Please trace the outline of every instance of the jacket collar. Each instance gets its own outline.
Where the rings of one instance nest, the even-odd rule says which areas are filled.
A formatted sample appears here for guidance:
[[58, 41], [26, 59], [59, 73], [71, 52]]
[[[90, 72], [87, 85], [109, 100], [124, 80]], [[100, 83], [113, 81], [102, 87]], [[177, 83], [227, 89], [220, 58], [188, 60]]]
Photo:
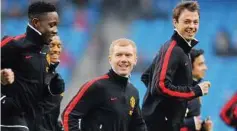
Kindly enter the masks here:
[[108, 73], [109, 77], [113, 80], [118, 84], [124, 87], [126, 87], [128, 83], [128, 79], [130, 79], [128, 77], [124, 77], [119, 75], [112, 70], [114, 69], [110, 69]]
[[187, 53], [189, 53], [192, 48], [197, 44], [198, 44], [198, 40], [194, 39], [189, 42], [182, 37], [178, 32], [176, 29], [175, 29], [171, 39], [176, 41], [179, 46]]
[[201, 79], [193, 79], [193, 84], [191, 85], [195, 86], [201, 82], [203, 80]]
[[37, 45], [38, 46], [42, 47], [44, 45], [48, 45], [43, 39], [42, 35], [39, 31], [29, 24], [28, 25], [26, 31], [26, 35], [27, 39], [29, 39], [32, 43]]

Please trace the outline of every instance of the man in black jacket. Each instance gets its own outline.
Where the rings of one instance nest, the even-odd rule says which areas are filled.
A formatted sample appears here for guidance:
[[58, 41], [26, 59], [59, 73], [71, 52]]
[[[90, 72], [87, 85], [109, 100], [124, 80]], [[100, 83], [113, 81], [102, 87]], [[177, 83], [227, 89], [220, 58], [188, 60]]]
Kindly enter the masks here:
[[136, 49], [135, 43], [133, 41], [126, 39], [118, 39], [112, 43], [110, 47], [109, 60], [112, 69], [106, 74], [100, 77], [94, 79], [84, 84], [76, 95], [67, 106], [62, 115], [63, 125], [65, 131], [146, 131], [146, 126], [142, 117], [141, 112], [139, 106], [139, 95], [137, 90], [129, 81], [130, 74], [137, 60]]
[[224, 122], [229, 126], [233, 127], [236, 131], [237, 129], [237, 92], [235, 92], [231, 98], [227, 102], [221, 110], [220, 115], [220, 116], [223, 121]]
[[[46, 67], [47, 62], [46, 59], [46, 54], [48, 51], [48, 45], [52, 37], [57, 34], [57, 26], [59, 21], [55, 6], [51, 4], [43, 2], [35, 2], [30, 5], [28, 11], [29, 23], [26, 30], [26, 34], [18, 36], [12, 37], [7, 36], [2, 39], [1, 44], [1, 75], [6, 77], [10, 75], [4, 70], [7, 69], [11, 69], [14, 74], [14, 81], [6, 82], [8, 83], [1, 84], [1, 88], [3, 96], [5, 96], [6, 100], [1, 99], [1, 107], [5, 110], [1, 110], [2, 117], [1, 124], [1, 130], [8, 130], [12, 131], [15, 130], [20, 131], [31, 130], [36, 131], [38, 130], [37, 126], [39, 122], [35, 120], [35, 118], [42, 115], [40, 110], [38, 106], [38, 102], [42, 99], [44, 91], [45, 85], [44, 81], [45, 77]], [[51, 83], [57, 83], [58, 79], [54, 79], [56, 81]]]
[[[57, 71], [56, 73], [56, 69], [60, 62], [59, 58], [62, 50], [62, 45], [59, 36], [56, 36], [52, 38], [52, 40], [49, 45], [50, 49], [49, 53], [47, 55], [47, 60], [49, 64], [49, 66], [47, 69], [46, 77], [45, 78], [45, 82], [48, 87], [49, 88], [45, 88], [45, 95], [43, 100], [39, 102], [39, 104], [42, 109], [43, 113], [42, 117], [40, 117], [42, 123], [39, 127], [40, 129], [38, 130], [43, 131], [58, 131], [62, 130], [62, 128], [61, 124], [58, 120], [58, 119], [60, 112], [60, 104], [63, 97], [62, 94], [64, 91], [64, 81], [61, 77], [61, 76]], [[61, 83], [49, 84], [54, 80], [52, 79], [61, 79]], [[49, 85], [53, 86], [51, 88]], [[47, 94], [49, 93], [50, 95]]]
[[[182, 131], [212, 131], [212, 120], [211, 122], [210, 118], [206, 118], [206, 120], [202, 120], [200, 116], [201, 114], [201, 99], [202, 98], [199, 97], [195, 98], [190, 101], [188, 101], [188, 104], [186, 112], [186, 117], [185, 117], [183, 126], [181, 130]], [[204, 78], [207, 67], [205, 63], [204, 51], [202, 50], [192, 49], [190, 53], [192, 65], [193, 84], [193, 86], [195, 86], [199, 83], [200, 83], [203, 78]]]
[[183, 2], [176, 6], [173, 12], [173, 23], [175, 30], [173, 35], [170, 40], [165, 43], [161, 48], [158, 54], [153, 61], [152, 65], [144, 72], [142, 76], [142, 80], [147, 87], [147, 91], [145, 95], [142, 110], [143, 116], [146, 122], [149, 131], [155, 131], [159, 130], [164, 131], [179, 131], [181, 127], [183, 121], [187, 106], [187, 101], [192, 99], [206, 94], [210, 86], [210, 82], [204, 82], [192, 87], [192, 70], [189, 52], [193, 46], [195, 46], [198, 42], [194, 37], [198, 30], [199, 26], [199, 6], [197, 2]]

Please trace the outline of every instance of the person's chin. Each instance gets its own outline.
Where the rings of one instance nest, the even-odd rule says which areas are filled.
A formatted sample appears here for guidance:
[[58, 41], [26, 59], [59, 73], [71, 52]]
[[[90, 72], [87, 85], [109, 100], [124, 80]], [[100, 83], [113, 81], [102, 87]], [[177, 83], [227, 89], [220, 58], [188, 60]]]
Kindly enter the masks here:
[[188, 36], [184, 38], [189, 41], [194, 39], [193, 38], [193, 37]]
[[117, 73], [121, 76], [127, 76], [128, 75], [128, 71], [120, 71]]
[[50, 62], [55, 63], [59, 62], [57, 61], [59, 60], [53, 60]]
[[203, 79], [205, 77], [203, 76], [199, 76], [198, 79]]

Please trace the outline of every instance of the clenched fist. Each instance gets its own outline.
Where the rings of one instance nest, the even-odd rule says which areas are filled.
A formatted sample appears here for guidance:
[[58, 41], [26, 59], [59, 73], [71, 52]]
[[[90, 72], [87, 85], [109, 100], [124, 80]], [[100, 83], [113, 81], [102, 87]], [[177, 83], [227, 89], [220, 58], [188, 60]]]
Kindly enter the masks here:
[[205, 95], [207, 94], [211, 85], [212, 84], [208, 81], [205, 81], [197, 85], [201, 86], [200, 87], [202, 91], [202, 94]]
[[1, 84], [4, 85], [12, 84], [14, 81], [14, 72], [10, 69], [2, 69], [1, 72]]
[[203, 122], [199, 116], [194, 116], [195, 129], [198, 131], [200, 131], [202, 127], [202, 122]]

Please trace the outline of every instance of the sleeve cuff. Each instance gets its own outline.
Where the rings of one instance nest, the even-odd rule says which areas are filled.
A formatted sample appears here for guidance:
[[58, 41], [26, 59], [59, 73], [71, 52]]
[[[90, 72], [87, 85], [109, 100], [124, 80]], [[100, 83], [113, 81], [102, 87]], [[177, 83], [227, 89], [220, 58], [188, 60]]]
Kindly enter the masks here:
[[192, 88], [192, 89], [194, 92], [196, 97], [202, 96], [203, 94], [201, 89], [199, 85], [197, 85]]

